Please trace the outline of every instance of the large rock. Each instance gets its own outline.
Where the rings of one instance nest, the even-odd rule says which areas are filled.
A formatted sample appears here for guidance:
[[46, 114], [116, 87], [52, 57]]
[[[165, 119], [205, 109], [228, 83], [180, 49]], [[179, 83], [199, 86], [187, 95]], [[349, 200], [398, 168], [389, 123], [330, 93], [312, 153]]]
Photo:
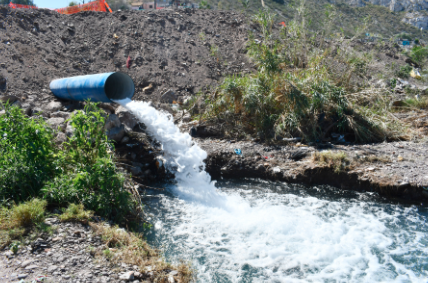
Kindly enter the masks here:
[[107, 137], [111, 140], [115, 140], [113, 141], [119, 142], [121, 141], [125, 134], [125, 129], [124, 125], [120, 125], [119, 127], [114, 127], [107, 131]]
[[51, 102], [47, 104], [47, 105], [43, 107], [44, 110], [50, 112], [54, 112], [58, 111], [62, 108], [62, 104], [59, 102], [55, 101], [51, 101]]
[[113, 128], [118, 127], [121, 125], [121, 122], [118, 116], [114, 114], [112, 114], [108, 116], [105, 122], [104, 130], [107, 131], [108, 131]]
[[116, 114], [119, 118], [120, 122], [124, 125], [127, 132], [130, 131], [137, 125], [138, 121], [135, 117], [130, 111], [125, 108], [121, 106], [119, 106], [116, 110]]
[[57, 112], [51, 113], [50, 116], [52, 118], [65, 118], [63, 119], [68, 120], [70, 118], [71, 114], [70, 112], [59, 111]]
[[55, 143], [58, 145], [59, 145], [67, 141], [67, 136], [66, 134], [62, 132], [58, 132], [58, 133], [55, 139]]
[[75, 129], [72, 127], [71, 122], [72, 121], [68, 121], [66, 126], [65, 133], [68, 137], [71, 137], [74, 133]]
[[51, 118], [46, 121], [46, 122], [51, 128], [55, 130], [59, 129], [62, 133], [63, 132], [65, 131], [67, 126], [64, 118]]

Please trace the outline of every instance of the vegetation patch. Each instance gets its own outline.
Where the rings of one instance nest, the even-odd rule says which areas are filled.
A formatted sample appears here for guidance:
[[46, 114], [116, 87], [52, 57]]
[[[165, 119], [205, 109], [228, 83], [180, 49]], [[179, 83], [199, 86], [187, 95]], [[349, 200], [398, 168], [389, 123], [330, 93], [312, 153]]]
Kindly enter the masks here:
[[85, 210], [83, 204], [75, 204], [71, 203], [66, 209], [63, 209], [63, 212], [59, 217], [62, 222], [75, 222], [88, 223], [88, 221], [92, 218], [93, 214], [93, 212], [88, 210]]
[[350, 163], [349, 159], [346, 154], [345, 152], [344, 152], [322, 151], [324, 152], [314, 152], [312, 155], [312, 162], [316, 163], [322, 166], [325, 166], [333, 169], [335, 173], [339, 173], [346, 170], [346, 168]]
[[13, 205], [10, 209], [4, 206], [0, 207], [0, 250], [11, 243], [14, 240], [21, 238], [28, 230], [37, 225], [39, 225], [44, 222], [45, 216], [45, 211], [47, 204], [47, 200], [34, 199], [33, 200], [16, 205]]
[[142, 235], [128, 232], [116, 226], [111, 227], [110, 225], [90, 223], [95, 235], [101, 236], [102, 241], [105, 243], [105, 248], [101, 251], [94, 251], [93, 255], [103, 256], [105, 258], [113, 264], [121, 263], [125, 263], [138, 266], [141, 273], [152, 272], [153, 276], [152, 277], [153, 282], [168, 282], [168, 275], [171, 270], [177, 270], [178, 274], [175, 279], [179, 282], [187, 283], [195, 281], [195, 273], [188, 263], [181, 262], [176, 268], [163, 260], [159, 260], [160, 255], [158, 251], [153, 249], [143, 240]]
[[56, 146], [54, 142], [54, 133], [41, 118], [32, 119], [25, 116], [19, 108], [5, 105], [5, 114], [0, 117], [0, 182], [0, 201], [7, 202], [11, 200], [19, 202], [35, 198], [46, 199], [49, 204], [64, 207], [72, 203], [82, 203], [85, 208], [93, 211], [99, 215], [119, 221], [123, 221], [126, 215], [138, 213], [138, 207], [132, 196], [124, 187], [125, 177], [117, 169], [112, 156], [114, 146], [108, 139], [103, 129], [105, 121], [102, 111], [94, 104], [88, 103], [84, 110], [72, 115], [70, 122], [74, 129], [74, 135], [60, 146]]
[[[290, 22], [287, 27], [283, 27], [280, 36], [276, 38], [272, 33], [274, 17], [268, 10], [261, 10], [253, 19], [262, 31], [263, 36], [261, 40], [251, 37], [248, 52], [258, 69], [258, 73], [242, 76], [234, 76], [226, 78], [221, 86], [206, 97], [207, 108], [203, 118], [208, 122], [222, 124], [228, 129], [227, 134], [237, 137], [256, 136], [266, 139], [282, 137], [300, 137], [307, 141], [320, 142], [327, 140], [330, 133], [334, 131], [345, 136], [347, 141], [360, 142], [376, 142], [403, 138], [404, 126], [397, 120], [391, 120], [388, 114], [391, 108], [385, 96], [389, 94], [386, 88], [383, 94], [370, 96], [360, 92], [365, 89], [353, 84], [352, 77], [366, 77], [369, 56], [359, 57], [354, 54], [347, 54], [345, 50], [334, 50], [334, 59], [331, 50], [321, 47], [317, 39], [321, 35], [308, 32], [305, 28], [305, 22]], [[364, 96], [368, 99], [359, 99]]]

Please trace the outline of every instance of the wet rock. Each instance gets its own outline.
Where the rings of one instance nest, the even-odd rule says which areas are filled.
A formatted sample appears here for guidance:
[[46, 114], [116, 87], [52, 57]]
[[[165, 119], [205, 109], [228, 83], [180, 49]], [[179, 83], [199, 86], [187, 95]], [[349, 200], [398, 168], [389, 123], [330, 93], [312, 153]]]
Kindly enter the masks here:
[[99, 102], [98, 107], [110, 113], [115, 113], [115, 109], [117, 109], [110, 103], [100, 103]]
[[128, 143], [130, 139], [130, 138], [126, 136], [122, 138], [121, 143], [124, 144]]
[[132, 131], [133, 128], [137, 125], [138, 121], [132, 113], [130, 112], [125, 108], [121, 106], [119, 106], [116, 110], [116, 114], [119, 118], [120, 122], [124, 125], [127, 132]]
[[108, 116], [105, 122], [104, 130], [107, 131], [111, 130], [111, 129], [116, 127], [120, 127], [121, 123], [119, 117], [117, 115], [113, 114], [112, 114]]
[[161, 101], [163, 102], [170, 103], [174, 103], [172, 102], [177, 101], [177, 96], [173, 90], [169, 89], [168, 91], [164, 93], [161, 97]]
[[107, 137], [111, 140], [115, 140], [113, 141], [119, 142], [121, 141], [125, 134], [125, 129], [124, 125], [120, 125], [119, 127], [115, 127], [107, 131]]
[[51, 118], [46, 121], [46, 122], [52, 129], [56, 130], [58, 129], [63, 132], [66, 130], [67, 125], [65, 123], [65, 119], [63, 118]]

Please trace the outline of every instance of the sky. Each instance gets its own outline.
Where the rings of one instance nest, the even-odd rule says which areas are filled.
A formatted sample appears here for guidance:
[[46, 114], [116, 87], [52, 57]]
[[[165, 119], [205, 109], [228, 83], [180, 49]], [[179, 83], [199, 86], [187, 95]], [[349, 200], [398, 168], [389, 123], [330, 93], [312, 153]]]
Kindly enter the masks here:
[[[60, 8], [67, 7], [68, 5], [72, 0], [34, 0], [34, 3], [40, 8]], [[76, 1], [76, 0], [74, 1], [79, 3], [82, 1]], [[86, 1], [84, 2], [90, 2], [90, 0]]]

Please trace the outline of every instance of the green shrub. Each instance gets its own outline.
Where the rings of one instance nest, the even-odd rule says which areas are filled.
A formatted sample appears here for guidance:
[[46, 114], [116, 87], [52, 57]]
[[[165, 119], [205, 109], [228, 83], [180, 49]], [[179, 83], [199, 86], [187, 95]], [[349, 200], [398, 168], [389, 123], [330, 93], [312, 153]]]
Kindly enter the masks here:
[[17, 202], [25, 200], [31, 197], [39, 196], [39, 191], [45, 182], [53, 177], [57, 172], [58, 160], [54, 143], [53, 132], [41, 118], [30, 119], [25, 116], [19, 108], [5, 105], [5, 114], [0, 117], [0, 200], [5, 200], [12, 199]]
[[396, 70], [396, 76], [402, 78], [409, 78], [410, 76], [410, 74], [413, 68], [411, 66], [407, 65], [401, 67], [400, 68], [397, 72]]
[[19, 202], [35, 197], [46, 199], [51, 204], [62, 206], [66, 206], [72, 203], [81, 203], [87, 208], [103, 216], [121, 220], [136, 208], [131, 194], [124, 189], [124, 176], [118, 172], [112, 157], [113, 145], [108, 140], [103, 128], [105, 123], [103, 112], [94, 104], [88, 103], [84, 110], [71, 115], [70, 122], [74, 129], [74, 135], [63, 144], [61, 151], [53, 142], [54, 138], [53, 132], [42, 119], [32, 119], [25, 116], [20, 109], [6, 105], [4, 114], [0, 118], [0, 201], [6, 202], [12, 200]]
[[419, 64], [423, 63], [424, 60], [427, 60], [428, 56], [428, 47], [416, 46], [414, 46], [411, 51], [410, 54], [411, 59]]

